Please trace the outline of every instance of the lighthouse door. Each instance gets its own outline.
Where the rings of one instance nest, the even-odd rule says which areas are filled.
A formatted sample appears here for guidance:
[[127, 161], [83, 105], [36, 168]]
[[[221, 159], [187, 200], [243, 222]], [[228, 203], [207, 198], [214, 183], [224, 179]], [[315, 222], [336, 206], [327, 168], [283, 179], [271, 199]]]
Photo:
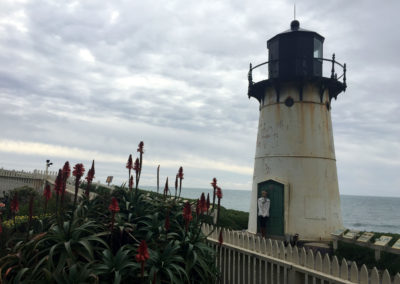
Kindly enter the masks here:
[[[270, 216], [267, 223], [266, 233], [270, 236], [284, 236], [284, 184], [280, 183], [273, 180], [269, 180], [258, 184], [258, 196], [257, 198], [261, 197], [261, 191], [267, 191], [267, 195], [270, 200]], [[258, 224], [258, 231], [260, 231], [260, 224]]]

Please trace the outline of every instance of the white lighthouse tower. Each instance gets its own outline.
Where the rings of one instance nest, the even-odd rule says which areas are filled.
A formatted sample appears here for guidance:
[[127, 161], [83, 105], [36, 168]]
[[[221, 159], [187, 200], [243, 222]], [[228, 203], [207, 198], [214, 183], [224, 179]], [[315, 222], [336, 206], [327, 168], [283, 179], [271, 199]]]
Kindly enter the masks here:
[[[294, 19], [289, 30], [279, 34], [267, 41], [269, 61], [253, 67], [250, 64], [248, 95], [257, 99], [260, 104], [260, 111], [254, 168], [254, 172], [248, 230], [254, 233], [260, 230], [257, 218], [257, 199], [265, 189], [271, 202], [270, 217], [267, 223], [267, 235], [278, 236], [299, 234], [301, 240], [325, 240], [330, 238], [330, 234], [342, 227], [342, 221], [331, 117], [331, 101], [346, 89], [346, 66], [335, 61], [335, 55], [330, 59], [323, 59], [323, 37], [315, 32], [302, 29], [298, 21]], [[253, 82], [252, 71], [262, 65], [268, 65], [268, 79], [258, 82]], [[324, 66], [329, 68], [330, 76], [324, 78], [322, 70]]]

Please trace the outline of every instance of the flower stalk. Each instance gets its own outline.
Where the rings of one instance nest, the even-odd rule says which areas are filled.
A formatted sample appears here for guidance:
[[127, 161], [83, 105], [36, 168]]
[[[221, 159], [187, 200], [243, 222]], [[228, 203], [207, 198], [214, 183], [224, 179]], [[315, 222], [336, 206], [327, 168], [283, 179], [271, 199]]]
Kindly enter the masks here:
[[112, 197], [111, 202], [109, 206], [109, 210], [110, 210], [112, 214], [111, 221], [111, 232], [113, 231], [115, 220], [115, 214], [120, 211], [120, 208], [117, 199], [114, 197]]
[[217, 183], [217, 179], [214, 177], [211, 183], [211, 184], [213, 188], [213, 198], [212, 207], [214, 210], [215, 206], [215, 202], [216, 192]]
[[170, 220], [169, 211], [167, 211], [165, 222], [164, 226], [166, 233], [169, 231], [170, 227]]
[[164, 199], [167, 197], [169, 189], [168, 182], [168, 177], [167, 177], [164, 189]]
[[94, 163], [94, 159], [92, 162], [92, 165], [87, 174], [86, 178], [87, 182], [87, 186], [85, 192], [85, 196], [89, 199], [90, 190], [92, 182], [94, 178], [95, 172]]
[[184, 174], [183, 175], [183, 170], [182, 166], [181, 166], [178, 171], [179, 187], [179, 198], [181, 195], [182, 182], [183, 178]]
[[135, 191], [135, 195], [137, 195], [138, 189], [139, 180], [140, 176], [140, 172], [141, 170], [139, 158], [138, 157], [135, 161], [133, 168], [135, 172], [135, 178], [136, 182]]
[[[138, 162], [138, 170], [136, 176], [136, 193], [134, 194], [137, 194], [139, 182], [141, 174], [142, 167], [143, 165], [143, 161], [144, 145], [143, 141], [141, 141], [138, 146], [137, 152], [139, 152], [139, 160], [137, 160]], [[136, 165], [136, 162], [135, 163]]]
[[138, 254], [136, 254], [135, 258], [137, 262], [139, 262], [141, 265], [141, 276], [143, 282], [144, 274], [144, 267], [145, 263], [150, 256], [148, 251], [147, 244], [145, 240], [142, 240], [138, 248]]
[[51, 189], [49, 184], [46, 180], [46, 183], [43, 194], [44, 198], [44, 214], [46, 214], [48, 202], [51, 197], [52, 193], [51, 195]]
[[60, 204], [61, 210], [61, 217], [62, 221], [64, 217], [64, 201], [65, 197], [66, 185], [67, 181], [70, 176], [71, 172], [70, 166], [68, 161], [66, 161], [64, 165], [62, 170], [61, 187], [61, 206]]
[[129, 191], [132, 192], [134, 181], [133, 180], [133, 176], [131, 176], [129, 180]]
[[218, 200], [217, 211], [217, 225], [219, 224], [220, 210], [220, 205], [222, 197], [222, 190], [218, 185], [216, 188], [216, 195]]
[[59, 196], [61, 195], [62, 187], [62, 171], [63, 170], [59, 169], [57, 177], [56, 177], [54, 189], [56, 193], [56, 206], [55, 213], [58, 217], [59, 213], [58, 211], [59, 203]]
[[76, 205], [78, 193], [79, 186], [81, 178], [83, 175], [85, 170], [83, 164], [81, 163], [79, 163], [75, 165], [73, 169], [73, 176], [75, 176], [75, 188], [74, 199], [72, 215], [68, 229], [68, 236], [70, 236], [70, 233], [72, 225], [74, 220]]
[[131, 174], [131, 170], [133, 169], [133, 165], [132, 154], [130, 154], [128, 158], [127, 165], [126, 163], [126, 167], [128, 170], [128, 181], [130, 180]]
[[157, 170], [157, 193], [159, 193], [159, 177], [160, 169], [160, 165], [158, 165]]
[[75, 211], [76, 206], [78, 193], [80, 182], [81, 179], [84, 173], [85, 169], [82, 163], [79, 163], [75, 165], [73, 169], [73, 176], [75, 176], [75, 187], [74, 200], [73, 207]]
[[184, 206], [183, 211], [183, 216], [185, 223], [185, 229], [187, 233], [189, 223], [192, 219], [193, 218], [192, 214], [191, 207], [190, 203], [187, 201]]
[[13, 216], [13, 220], [15, 232], [16, 230], [16, 223], [15, 219], [16, 215], [17, 214], [19, 210], [19, 206], [18, 195], [19, 194], [15, 193], [11, 202], [10, 208]]

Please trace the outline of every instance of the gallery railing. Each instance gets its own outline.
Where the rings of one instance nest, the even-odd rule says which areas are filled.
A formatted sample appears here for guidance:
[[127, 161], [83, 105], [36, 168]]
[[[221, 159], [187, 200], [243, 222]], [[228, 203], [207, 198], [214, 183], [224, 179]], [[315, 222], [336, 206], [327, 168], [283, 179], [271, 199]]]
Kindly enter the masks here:
[[[342, 64], [335, 60], [335, 54], [333, 54], [331, 59], [323, 58], [312, 58], [313, 63], [318, 63], [315, 65], [320, 65], [321, 70], [320, 70], [322, 78], [322, 68], [323, 62], [330, 62], [330, 79], [338, 81], [343, 85], [343, 89], [345, 90], [347, 86], [346, 79], [346, 72], [347, 70], [346, 63]], [[253, 80], [253, 70], [265, 65], [268, 65], [269, 68], [274, 68], [273, 64], [275, 65], [281, 62], [286, 61], [290, 61], [282, 59], [280, 60], [272, 60], [265, 62], [259, 64], [254, 66], [250, 63], [248, 75], [249, 89], [249, 97], [250, 95], [251, 88], [255, 83]], [[296, 63], [300, 63], [307, 59], [301, 58], [296, 59], [289, 60]], [[338, 75], [337, 70], [341, 73]], [[300, 65], [302, 64], [297, 64]]]

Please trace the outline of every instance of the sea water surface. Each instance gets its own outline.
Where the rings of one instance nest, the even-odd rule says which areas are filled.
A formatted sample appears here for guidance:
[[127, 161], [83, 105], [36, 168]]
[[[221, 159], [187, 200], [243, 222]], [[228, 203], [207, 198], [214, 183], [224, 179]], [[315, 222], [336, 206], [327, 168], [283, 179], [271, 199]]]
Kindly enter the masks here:
[[[394, 197], [362, 196], [340, 195], [343, 223], [345, 228], [363, 231], [400, 233], [400, 198]], [[223, 189], [223, 197], [220, 204], [226, 208], [249, 212], [250, 204], [251, 191], [245, 190], [235, 190]], [[199, 198], [202, 192], [209, 193], [212, 199], [212, 189], [188, 188], [182, 188], [182, 197], [191, 198]], [[151, 186], [147, 187], [143, 186], [144, 189], [156, 191], [156, 188]]]

